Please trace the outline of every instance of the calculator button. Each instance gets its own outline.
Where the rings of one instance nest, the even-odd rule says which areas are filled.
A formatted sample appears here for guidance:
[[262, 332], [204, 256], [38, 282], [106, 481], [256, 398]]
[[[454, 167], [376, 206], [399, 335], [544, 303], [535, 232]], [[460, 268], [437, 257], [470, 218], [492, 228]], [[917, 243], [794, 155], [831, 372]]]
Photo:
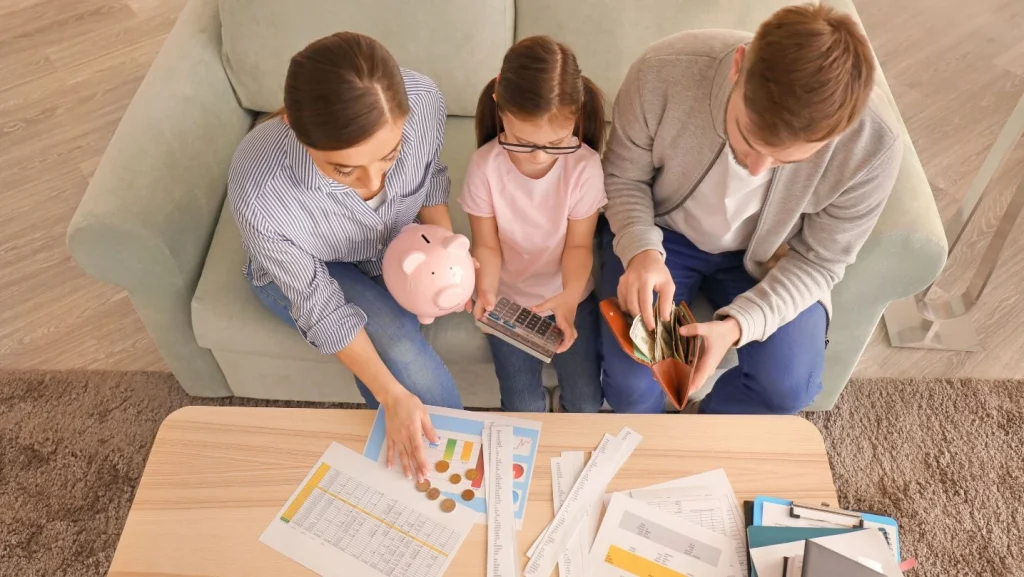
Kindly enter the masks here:
[[510, 303], [506, 298], [499, 299], [494, 308], [493, 311], [500, 315], [503, 311], [504, 312]]
[[519, 304], [509, 301], [508, 310], [514, 315], [518, 314], [522, 309], [522, 308]]
[[536, 335], [540, 337], [545, 337], [553, 325], [550, 321], [545, 320], [544, 322], [540, 324], [540, 325], [536, 331]]
[[551, 344], [557, 344], [560, 340], [560, 336], [558, 333], [552, 332], [545, 337], [544, 341]]
[[510, 308], [506, 308], [501, 314], [501, 320], [511, 321], [515, 318], [515, 314]]
[[533, 313], [530, 317], [526, 324], [526, 328], [531, 331], [535, 330], [543, 319], [537, 315]]
[[488, 312], [488, 317], [495, 321], [500, 322], [501, 322], [501, 317], [494, 312], [490, 312], [489, 314]]
[[503, 324], [507, 327], [512, 330], [517, 330], [517, 325], [513, 323], [507, 321], [503, 321]]
[[531, 317], [532, 312], [527, 309], [521, 309], [515, 318], [515, 322], [521, 325], [525, 325]]

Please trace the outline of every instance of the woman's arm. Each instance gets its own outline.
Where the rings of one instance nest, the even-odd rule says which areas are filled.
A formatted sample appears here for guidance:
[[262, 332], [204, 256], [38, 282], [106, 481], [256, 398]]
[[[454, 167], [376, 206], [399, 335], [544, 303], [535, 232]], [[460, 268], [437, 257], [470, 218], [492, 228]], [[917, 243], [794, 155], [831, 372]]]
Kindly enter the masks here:
[[307, 253], [285, 238], [257, 228], [257, 223], [268, 219], [244, 218], [238, 220], [246, 250], [267, 271], [290, 302], [290, 313], [305, 340], [325, 354], [333, 354], [361, 380], [381, 404], [387, 416], [388, 466], [392, 466], [396, 452], [406, 474], [424, 478], [428, 467], [422, 441], [423, 434], [433, 440], [437, 437], [422, 402], [404, 388], [384, 364], [365, 331], [366, 314], [357, 306], [347, 301], [340, 285], [330, 274], [324, 262]]
[[378, 401], [386, 408], [396, 396], [407, 391], [397, 380], [386, 366], [375, 349], [364, 329], [361, 328], [349, 344], [344, 348], [336, 353], [336, 357], [362, 381]]
[[469, 219], [472, 232], [472, 254], [479, 264], [476, 277], [476, 285], [477, 305], [474, 309], [474, 315], [478, 320], [483, 313], [491, 310], [495, 304], [500, 276], [502, 258], [496, 221], [493, 216], [486, 217], [469, 214]]
[[439, 205], [427, 206], [422, 207], [418, 214], [418, 219], [420, 223], [440, 226], [450, 231], [454, 230], [453, 229], [451, 220], [447, 205], [443, 204], [437, 204]]
[[582, 294], [586, 287], [590, 278], [593, 264], [593, 249], [598, 213], [597, 212], [585, 218], [569, 220], [565, 245], [562, 256], [562, 276], [563, 292], [572, 297], [577, 304], [586, 295]]

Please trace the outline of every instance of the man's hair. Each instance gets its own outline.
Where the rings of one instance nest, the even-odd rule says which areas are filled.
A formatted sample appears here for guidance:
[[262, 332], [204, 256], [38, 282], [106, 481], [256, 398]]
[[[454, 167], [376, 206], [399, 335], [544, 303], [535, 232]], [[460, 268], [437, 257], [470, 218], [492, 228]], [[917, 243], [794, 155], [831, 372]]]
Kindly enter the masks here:
[[853, 18], [825, 5], [806, 4], [781, 8], [761, 25], [747, 50], [743, 66], [744, 91], [742, 96], [757, 139], [772, 147], [799, 142], [821, 142], [837, 136], [851, 126], [863, 111], [873, 87], [875, 63], [868, 40]]

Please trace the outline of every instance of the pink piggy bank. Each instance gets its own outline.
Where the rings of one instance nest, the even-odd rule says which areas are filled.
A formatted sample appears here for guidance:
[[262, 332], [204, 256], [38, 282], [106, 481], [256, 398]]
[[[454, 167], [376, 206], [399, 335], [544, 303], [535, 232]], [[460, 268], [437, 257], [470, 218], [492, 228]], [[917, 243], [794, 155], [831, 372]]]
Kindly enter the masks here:
[[383, 276], [387, 289], [401, 306], [416, 315], [421, 323], [430, 324], [437, 317], [460, 310], [472, 295], [475, 283], [475, 268], [473, 259], [469, 252], [470, 240], [461, 234], [455, 234], [440, 226], [419, 224], [411, 224], [402, 229], [386, 250], [383, 259]]

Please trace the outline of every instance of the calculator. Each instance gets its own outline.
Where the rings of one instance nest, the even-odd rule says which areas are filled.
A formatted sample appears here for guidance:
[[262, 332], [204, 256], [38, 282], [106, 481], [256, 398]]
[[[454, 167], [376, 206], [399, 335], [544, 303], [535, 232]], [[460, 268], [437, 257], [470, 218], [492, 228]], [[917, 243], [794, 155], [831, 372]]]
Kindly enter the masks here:
[[545, 362], [550, 362], [557, 348], [562, 342], [564, 335], [554, 322], [533, 312], [529, 309], [504, 297], [499, 297], [495, 306], [491, 311], [483, 315], [476, 323], [484, 332], [494, 335]]

